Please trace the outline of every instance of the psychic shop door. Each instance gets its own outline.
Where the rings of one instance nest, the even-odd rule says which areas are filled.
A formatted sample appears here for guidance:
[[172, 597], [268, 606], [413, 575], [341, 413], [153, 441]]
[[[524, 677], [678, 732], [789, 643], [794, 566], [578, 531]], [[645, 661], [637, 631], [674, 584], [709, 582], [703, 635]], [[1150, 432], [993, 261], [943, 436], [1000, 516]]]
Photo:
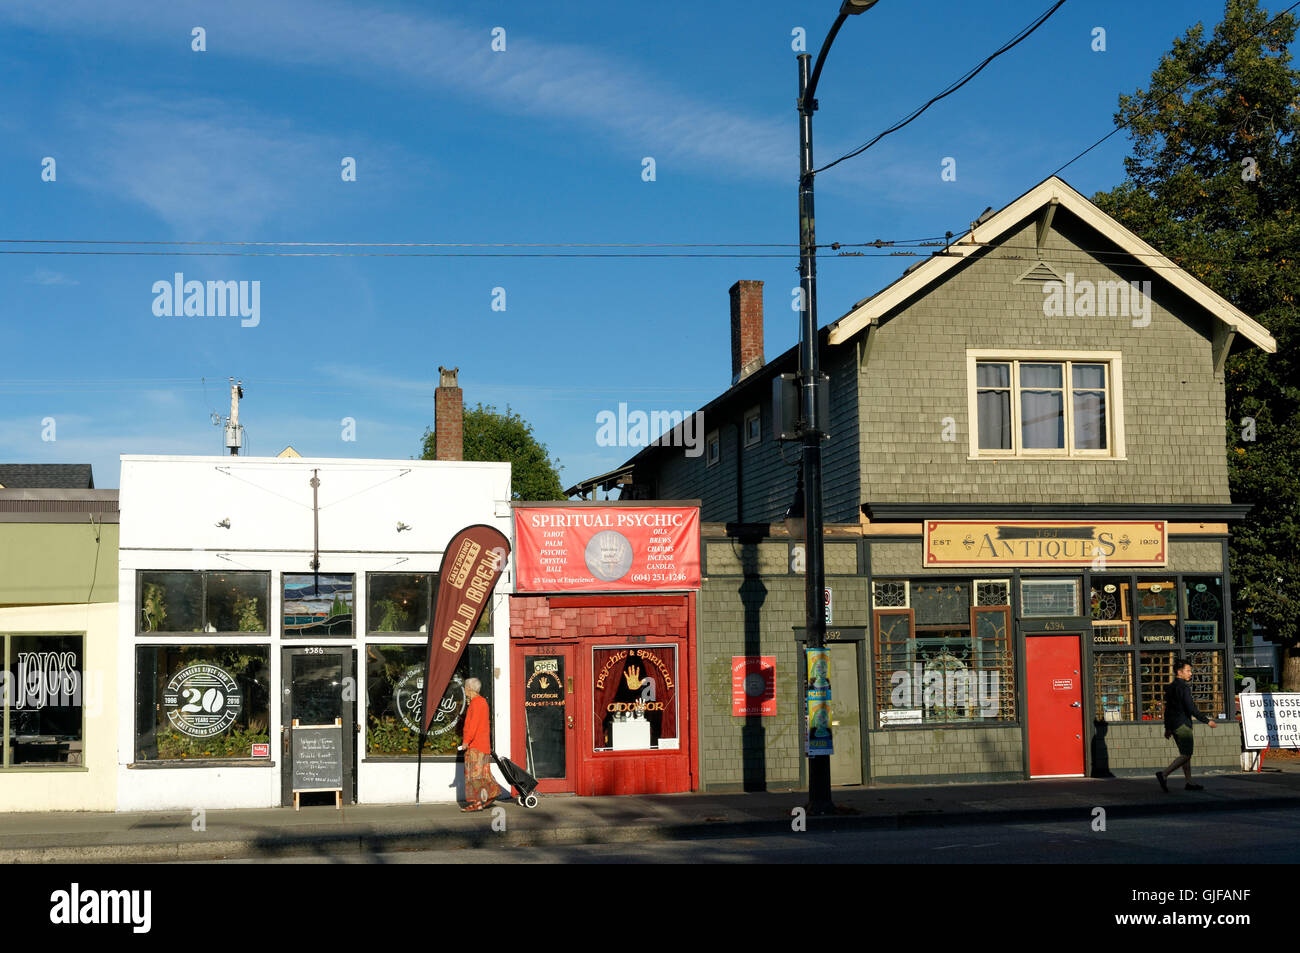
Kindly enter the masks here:
[[521, 645], [516, 649], [515, 670], [522, 672], [522, 677], [514, 679], [514, 711], [522, 716], [515, 719], [515, 742], [511, 749], [524, 758], [523, 765], [539, 782], [538, 791], [544, 793], [573, 792], [576, 788], [578, 746], [576, 737], [577, 705], [575, 690], [577, 648], [572, 644]]

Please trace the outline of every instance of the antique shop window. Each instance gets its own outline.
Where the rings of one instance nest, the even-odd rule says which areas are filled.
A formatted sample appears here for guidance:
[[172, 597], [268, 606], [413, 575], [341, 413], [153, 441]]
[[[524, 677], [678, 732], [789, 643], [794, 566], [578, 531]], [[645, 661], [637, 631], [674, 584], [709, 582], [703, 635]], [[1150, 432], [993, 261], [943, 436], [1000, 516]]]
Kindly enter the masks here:
[[970, 580], [912, 579], [910, 583], [911, 608], [878, 607], [874, 614], [875, 653], [873, 682], [880, 728], [924, 724], [1009, 722], [1015, 720], [1015, 678], [1010, 606], [971, 604], [976, 589]]
[[603, 646], [592, 649], [593, 681], [593, 748], [614, 751], [678, 748], [677, 719], [677, 670], [676, 649], [672, 646], [638, 645], [634, 646]]
[[975, 579], [976, 605], [981, 606], [993, 606], [1010, 605], [1010, 580], [1006, 579], [992, 580], [985, 580]]
[[138, 573], [138, 633], [268, 633], [269, 573], [237, 571], [146, 571]]
[[906, 580], [877, 580], [872, 582], [873, 608], [908, 607], [909, 602], [908, 584]]
[[213, 759], [253, 759], [253, 745], [269, 744], [270, 645], [227, 644], [223, 645], [137, 645], [136, 654], [135, 760], [203, 761]]
[[1033, 577], [1022, 577], [1020, 582], [1021, 596], [1021, 617], [1080, 616], [1080, 602], [1079, 597], [1080, 583], [1079, 579], [1048, 579]]
[[0, 718], [6, 726], [1, 764], [6, 768], [15, 767], [61, 765], [84, 765], [84, 634], [14, 634], [0, 637], [0, 657], [5, 658], [4, 683], [0, 688]]
[[285, 638], [353, 636], [354, 576], [350, 574], [305, 573], [301, 574], [286, 573], [283, 577], [282, 633]]
[[1092, 577], [1090, 591], [1095, 711], [1099, 720], [1163, 720], [1164, 690], [1173, 675], [1172, 660], [1183, 656], [1193, 663], [1193, 694], [1202, 710], [1214, 718], [1225, 717], [1223, 677], [1224, 667], [1222, 584], [1219, 576], [1149, 577], [1120, 575]]
[[[393, 758], [416, 757], [421, 719], [427, 647], [423, 644], [391, 644], [367, 643], [366, 649], [366, 755], [368, 759]], [[470, 677], [478, 677], [482, 683], [482, 694], [490, 709], [494, 709], [493, 646], [489, 643], [470, 642], [440, 702], [425, 740], [424, 754], [455, 756], [462, 741], [463, 718], [467, 701], [463, 683]]]
[[1001, 353], [968, 349], [970, 413], [973, 419], [971, 457], [1028, 457], [1041, 456], [1100, 457], [1123, 456], [1117, 447], [1121, 431], [1111, 409], [1118, 406], [1120, 355], [1110, 352], [1053, 355], [1031, 352]]

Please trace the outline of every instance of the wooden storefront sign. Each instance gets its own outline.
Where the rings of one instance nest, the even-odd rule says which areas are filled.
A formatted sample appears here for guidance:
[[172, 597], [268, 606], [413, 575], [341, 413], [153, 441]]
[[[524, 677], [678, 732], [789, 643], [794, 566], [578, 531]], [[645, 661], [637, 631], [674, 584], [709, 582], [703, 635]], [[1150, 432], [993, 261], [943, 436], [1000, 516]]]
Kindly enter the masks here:
[[934, 520], [925, 522], [924, 557], [926, 567], [1022, 567], [1026, 566], [1073, 567], [1089, 566], [1099, 571], [1115, 567], [1164, 567], [1167, 562], [1167, 523], [1163, 521], [1119, 521]]

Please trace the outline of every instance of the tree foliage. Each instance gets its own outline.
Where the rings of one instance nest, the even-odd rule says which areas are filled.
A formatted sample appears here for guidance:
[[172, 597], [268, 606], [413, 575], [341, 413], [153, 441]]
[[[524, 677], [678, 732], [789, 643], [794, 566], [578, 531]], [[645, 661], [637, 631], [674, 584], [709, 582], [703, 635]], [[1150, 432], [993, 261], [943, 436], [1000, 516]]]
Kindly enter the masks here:
[[1268, 637], [1288, 645], [1283, 687], [1300, 688], [1300, 572], [1300, 533], [1296, 514], [1300, 483], [1300, 392], [1294, 347], [1297, 297], [1300, 293], [1300, 217], [1297, 212], [1300, 172], [1296, 162], [1300, 74], [1291, 68], [1288, 50], [1296, 35], [1297, 18], [1259, 9], [1257, 0], [1227, 0], [1223, 19], [1208, 39], [1200, 23], [1188, 30], [1160, 61], [1147, 88], [1120, 98], [1116, 121], [1130, 123], [1133, 151], [1125, 161], [1126, 181], [1093, 201], [1211, 288], [1269, 329], [1279, 346], [1272, 356], [1253, 346], [1237, 349], [1225, 366], [1229, 481], [1234, 502], [1253, 504], [1249, 518], [1232, 529], [1230, 540], [1235, 629], [1258, 624]]
[[[463, 423], [463, 459], [467, 461], [497, 462], [502, 461], [511, 463], [511, 499], [523, 501], [564, 500], [565, 496], [558, 472], [560, 461], [551, 459], [547, 448], [535, 436], [531, 425], [507, 406], [503, 414], [495, 406], [479, 404], [465, 411]], [[421, 459], [436, 459], [436, 431], [425, 430]]]

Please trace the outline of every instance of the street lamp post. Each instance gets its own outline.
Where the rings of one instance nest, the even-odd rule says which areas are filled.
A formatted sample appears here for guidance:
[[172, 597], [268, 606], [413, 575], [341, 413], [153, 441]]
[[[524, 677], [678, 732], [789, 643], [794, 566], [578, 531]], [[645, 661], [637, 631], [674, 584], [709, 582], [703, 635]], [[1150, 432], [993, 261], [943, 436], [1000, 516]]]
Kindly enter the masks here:
[[[798, 108], [800, 119], [800, 173], [799, 184], [800, 270], [802, 295], [799, 386], [803, 423], [801, 436], [804, 507], [806, 646], [818, 650], [825, 645], [824, 568], [821, 450], [825, 423], [819, 419], [818, 393], [825, 385], [820, 372], [816, 287], [816, 260], [812, 134], [812, 117], [817, 107], [815, 91], [828, 50], [847, 17], [870, 9], [878, 0], [845, 0], [822, 46], [810, 74], [810, 54], [798, 55]], [[834, 812], [830, 786], [830, 756], [809, 754], [809, 813], [824, 814]]]

